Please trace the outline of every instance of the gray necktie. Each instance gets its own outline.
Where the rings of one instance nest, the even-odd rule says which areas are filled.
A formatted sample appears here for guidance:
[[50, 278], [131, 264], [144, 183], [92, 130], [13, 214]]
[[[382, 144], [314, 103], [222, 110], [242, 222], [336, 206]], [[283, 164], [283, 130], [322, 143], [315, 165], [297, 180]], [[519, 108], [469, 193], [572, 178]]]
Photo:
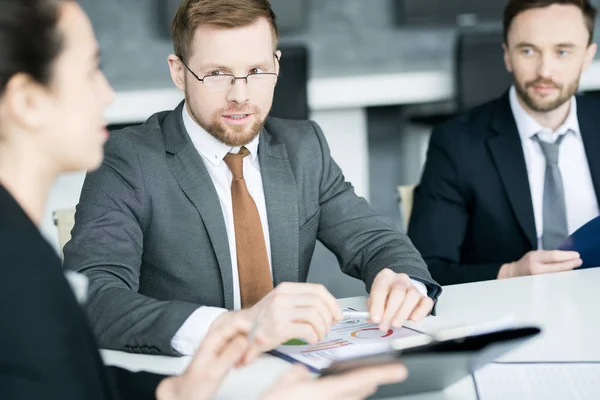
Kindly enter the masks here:
[[546, 142], [540, 139], [537, 134], [532, 138], [538, 142], [546, 159], [543, 199], [543, 221], [542, 244], [543, 249], [548, 250], [552, 250], [557, 249], [568, 236], [568, 231], [565, 201], [563, 183], [558, 164], [559, 147], [565, 135], [559, 136], [557, 140], [553, 143]]

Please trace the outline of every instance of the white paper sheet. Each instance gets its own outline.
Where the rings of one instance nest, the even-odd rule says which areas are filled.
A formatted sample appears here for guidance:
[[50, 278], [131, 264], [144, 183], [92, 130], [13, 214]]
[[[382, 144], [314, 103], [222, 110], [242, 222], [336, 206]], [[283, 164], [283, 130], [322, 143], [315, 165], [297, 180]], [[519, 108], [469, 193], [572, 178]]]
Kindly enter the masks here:
[[531, 400], [600, 400], [600, 363], [490, 363], [475, 373], [475, 381], [480, 400], [504, 400], [508, 399]]
[[273, 353], [279, 356], [300, 362], [316, 370], [320, 370], [329, 366], [333, 360], [353, 355], [365, 354], [384, 350], [389, 347], [391, 340], [423, 334], [419, 332], [408, 328], [390, 328], [387, 333], [382, 333], [376, 325], [363, 318], [356, 318], [343, 321], [335, 325], [324, 340], [314, 345], [310, 345], [301, 340], [294, 340], [285, 344], [278, 346]]

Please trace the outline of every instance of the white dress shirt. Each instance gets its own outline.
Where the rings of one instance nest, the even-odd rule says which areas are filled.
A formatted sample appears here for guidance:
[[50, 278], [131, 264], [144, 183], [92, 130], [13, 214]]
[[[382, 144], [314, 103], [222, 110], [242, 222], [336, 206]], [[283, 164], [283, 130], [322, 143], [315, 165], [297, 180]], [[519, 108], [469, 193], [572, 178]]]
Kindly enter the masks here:
[[[241, 301], [239, 281], [231, 191], [232, 174], [223, 159], [228, 152], [238, 153], [240, 148], [234, 148], [220, 142], [196, 123], [189, 114], [186, 104], [182, 113], [184, 126], [208, 171], [218, 195], [226, 228], [231, 259], [233, 283], [234, 310], [241, 309]], [[176, 333], [171, 342], [172, 348], [184, 355], [190, 355], [194, 353], [214, 320], [227, 310], [222, 308], [202, 306], [192, 313]], [[251, 153], [243, 159], [243, 172], [247, 187], [250, 194], [257, 206], [263, 230], [271, 271], [272, 271], [269, 234], [267, 213], [259, 161], [257, 153], [259, 140], [258, 136], [245, 146]], [[427, 295], [427, 290], [424, 284], [413, 280], [414, 284], [422, 294]]]
[[558, 165], [561, 173], [564, 189], [568, 231], [570, 234], [589, 221], [599, 215], [599, 209], [577, 117], [577, 105], [575, 96], [571, 98], [569, 113], [563, 124], [554, 131], [543, 127], [534, 119], [530, 116], [518, 101], [516, 91], [513, 85], [509, 93], [510, 104], [521, 139], [527, 170], [533, 207], [538, 243], [538, 249], [542, 249], [541, 240], [543, 229], [543, 197], [546, 161], [540, 145], [532, 138], [537, 134], [540, 139], [547, 142], [555, 142], [560, 135], [566, 135], [559, 147], [559, 158]]

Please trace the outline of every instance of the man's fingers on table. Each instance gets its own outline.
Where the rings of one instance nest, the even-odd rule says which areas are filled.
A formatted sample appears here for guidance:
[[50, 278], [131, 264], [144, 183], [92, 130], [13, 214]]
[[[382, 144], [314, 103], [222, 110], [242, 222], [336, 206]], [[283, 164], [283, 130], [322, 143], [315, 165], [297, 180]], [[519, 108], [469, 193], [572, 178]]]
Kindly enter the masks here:
[[555, 272], [568, 271], [578, 267], [582, 265], [583, 261], [580, 259], [573, 259], [575, 260], [571, 260], [563, 262], [550, 264], [546, 265], [548, 273], [549, 272]]
[[418, 322], [422, 321], [431, 311], [433, 309], [434, 303], [433, 299], [426, 297], [422, 297], [418, 305], [413, 312], [409, 318], [411, 321]]
[[419, 304], [423, 297], [419, 291], [414, 287], [406, 291], [405, 298], [399, 309], [394, 316], [392, 320], [392, 326], [395, 328], [400, 328], [412, 314]]
[[539, 261], [546, 264], [551, 263], [555, 263], [572, 260], [580, 258], [579, 252], [570, 251], [552, 250], [550, 251], [539, 251], [538, 256]]
[[382, 321], [379, 326], [382, 331], [387, 331], [392, 323], [395, 315], [401, 307], [405, 300], [406, 299], [407, 289], [403, 282], [396, 282], [390, 286], [388, 296], [385, 304]]
[[311, 283], [293, 283], [285, 282], [276, 287], [286, 293], [294, 295], [307, 295], [316, 296], [324, 302], [329, 309], [332, 315], [337, 316], [341, 318], [341, 313], [336, 299], [327, 289], [324, 285]]
[[300, 307], [298, 308], [294, 308], [290, 313], [289, 318], [294, 323], [307, 324], [311, 326], [318, 336], [318, 340], [324, 339], [332, 325], [332, 320], [326, 317], [330, 314], [324, 315], [316, 309], [307, 307]]
[[391, 285], [394, 283], [396, 274], [389, 269], [385, 269], [380, 271], [373, 282], [368, 302], [368, 310], [371, 316], [372, 321], [376, 323], [382, 322], [384, 314], [385, 307], [387, 300]]
[[[291, 297], [291, 306], [295, 308], [312, 308], [318, 311], [323, 317], [328, 325], [335, 321], [336, 321], [336, 314], [332, 313], [330, 306], [321, 298], [317, 296], [304, 294], [296, 295]], [[338, 308], [336, 304], [336, 312], [341, 313], [339, 306]]]
[[319, 334], [311, 324], [296, 322], [294, 322], [290, 328], [290, 334], [286, 336], [285, 341], [296, 338], [304, 340], [311, 344], [316, 344], [319, 340]]

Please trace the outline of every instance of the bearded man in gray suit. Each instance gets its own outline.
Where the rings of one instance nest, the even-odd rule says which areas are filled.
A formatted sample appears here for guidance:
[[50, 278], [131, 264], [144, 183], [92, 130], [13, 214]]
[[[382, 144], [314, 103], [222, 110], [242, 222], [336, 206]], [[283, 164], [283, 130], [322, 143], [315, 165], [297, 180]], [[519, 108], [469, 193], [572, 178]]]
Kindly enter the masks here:
[[[422, 258], [406, 236], [396, 231], [390, 222], [376, 214], [364, 199], [357, 196], [332, 158], [322, 131], [314, 122], [268, 118], [282, 55], [277, 49], [277, 29], [274, 15], [267, 0], [183, 0], [172, 25], [175, 53], [168, 58], [173, 83], [185, 93], [185, 100], [173, 111], [157, 113], [141, 125], [114, 132], [106, 147], [103, 166], [86, 177], [70, 242], [65, 247], [65, 268], [82, 272], [90, 278], [90, 295], [87, 305], [101, 347], [150, 354], [192, 354], [210, 327], [227, 323], [233, 315], [242, 315], [258, 324], [254, 337], [264, 352], [294, 337], [313, 342], [323, 339], [333, 324], [343, 316], [334, 298], [323, 286], [305, 283], [312, 254], [317, 239], [336, 254], [344, 273], [364, 281], [370, 291], [368, 310], [372, 319], [384, 331], [409, 319], [417, 321], [429, 314], [441, 289], [432, 279]], [[247, 362], [257, 354], [249, 354]]]

